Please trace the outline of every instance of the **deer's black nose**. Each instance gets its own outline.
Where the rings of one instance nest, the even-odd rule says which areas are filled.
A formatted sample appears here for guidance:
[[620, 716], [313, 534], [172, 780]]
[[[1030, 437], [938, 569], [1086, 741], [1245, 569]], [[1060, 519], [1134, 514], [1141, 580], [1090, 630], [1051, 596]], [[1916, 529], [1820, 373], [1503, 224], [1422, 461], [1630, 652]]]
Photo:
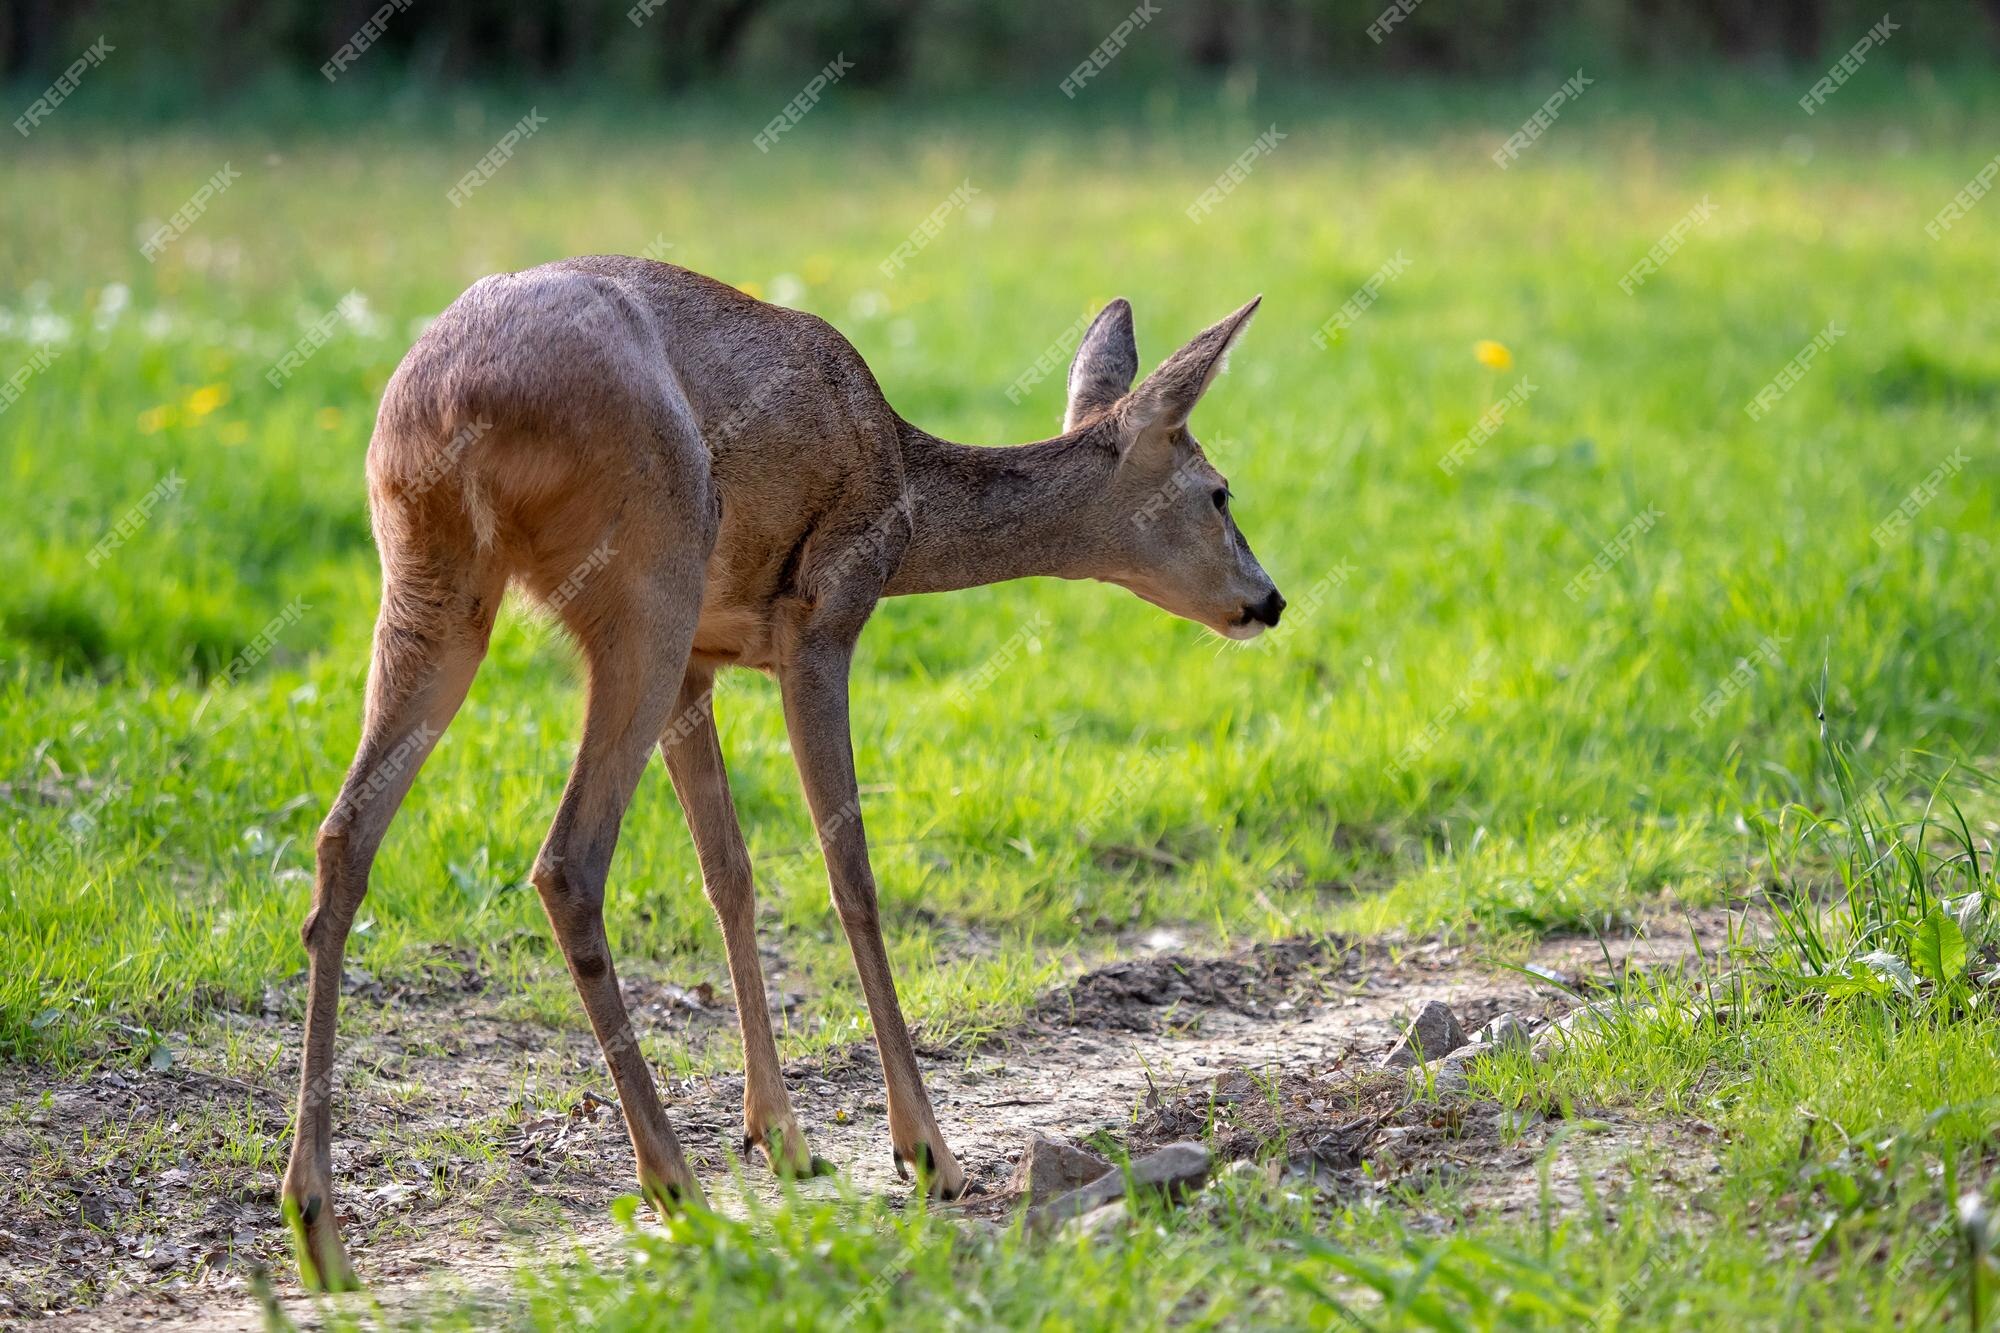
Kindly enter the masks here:
[[1261, 602], [1253, 606], [1246, 607], [1246, 616], [1271, 627], [1276, 627], [1287, 602], [1274, 586], [1268, 596]]

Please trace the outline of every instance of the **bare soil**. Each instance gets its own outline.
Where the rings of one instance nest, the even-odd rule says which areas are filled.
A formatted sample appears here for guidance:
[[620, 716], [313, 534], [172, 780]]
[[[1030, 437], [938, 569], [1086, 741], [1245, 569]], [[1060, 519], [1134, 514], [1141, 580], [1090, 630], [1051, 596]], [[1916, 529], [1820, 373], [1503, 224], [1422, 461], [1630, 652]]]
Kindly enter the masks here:
[[[1575, 1206], [1583, 1177], [1615, 1185], [1620, 1162], [1636, 1151], [1668, 1152], [1688, 1179], [1713, 1169], [1713, 1146], [1705, 1126], [1640, 1123], [1606, 1110], [1591, 1113], [1609, 1131], [1566, 1137], [1544, 1119], [1460, 1100], [1410, 1101], [1402, 1076], [1377, 1069], [1408, 1017], [1428, 999], [1449, 1002], [1469, 1031], [1505, 1010], [1536, 1026], [1575, 1006], [1560, 988], [1487, 960], [1477, 947], [1420, 942], [1395, 950], [1300, 937], [1209, 956], [1152, 948], [1084, 974], [1040, 1000], [1028, 1021], [971, 1051], [924, 1052], [939, 1119], [977, 1190], [962, 1207], [969, 1220], [1001, 1218], [1016, 1204], [1001, 1191], [1019, 1149], [1033, 1132], [1133, 1153], [1175, 1139], [1206, 1138], [1220, 1155], [1339, 1194], [1447, 1176], [1465, 1183], [1469, 1208], [1511, 1211], [1539, 1206], [1543, 1157], [1558, 1206]], [[290, 1316], [311, 1327], [275, 1206], [295, 1074], [293, 997], [274, 993], [259, 1014], [222, 1014], [176, 1064], [60, 1080], [29, 1067], [0, 1072], [0, 1325], [262, 1328], [252, 1274], [263, 1268]], [[530, 1252], [545, 1261], [565, 1239], [593, 1252], [616, 1243], [609, 1202], [632, 1189], [630, 1152], [599, 1056], [587, 1031], [525, 1024], [467, 960], [443, 954], [423, 977], [394, 987], [351, 976], [344, 1012], [335, 1158], [342, 1220], [357, 1268], [390, 1308], [446, 1290], [492, 1290]], [[891, 1165], [878, 1062], [866, 1044], [786, 1070], [795, 1105], [814, 1146], [862, 1192], [904, 1194]], [[715, 1203], [732, 1206], [742, 1087], [738, 1075], [666, 1081], [669, 1114]], [[1581, 987], [1613, 968], [1681, 966], [1694, 954], [1687, 921], [1674, 918], [1648, 937], [1544, 941], [1531, 960]], [[731, 999], [656, 978], [626, 982], [637, 1026], [705, 1050], [735, 1040]], [[1723, 940], [1721, 913], [1694, 922], [1705, 949]], [[741, 1172], [751, 1190], [776, 1195], [761, 1166]]]

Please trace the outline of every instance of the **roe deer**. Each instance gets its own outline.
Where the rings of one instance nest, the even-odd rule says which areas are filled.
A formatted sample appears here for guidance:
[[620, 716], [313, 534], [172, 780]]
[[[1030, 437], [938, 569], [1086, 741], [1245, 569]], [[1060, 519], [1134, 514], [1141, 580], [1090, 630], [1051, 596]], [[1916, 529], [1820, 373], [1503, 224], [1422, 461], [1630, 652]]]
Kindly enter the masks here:
[[862, 358], [830, 324], [672, 265], [625, 257], [586, 257], [483, 279], [471, 286], [421, 336], [387, 385], [366, 459], [371, 512], [384, 577], [359, 749], [318, 838], [314, 900], [301, 932], [311, 962], [296, 1133], [282, 1192], [309, 1283], [352, 1284], [333, 1212], [330, 1147], [333, 1044], [343, 953], [378, 847], [417, 770], [465, 698], [510, 581], [553, 608], [580, 645], [587, 669], [587, 709], [579, 752], [531, 875], [611, 1072], [646, 1196], [658, 1207], [703, 1197], [665, 1114], [618, 989], [602, 917], [606, 878], [623, 814], [656, 744], [681, 802], [724, 939], [745, 1054], [744, 1138], [783, 1173], [820, 1171], [788, 1103], [754, 938], [753, 874], [729, 791], [711, 706], [711, 679], [721, 666], [752, 667], [778, 676], [789, 736], [870, 1015], [885, 1080], [893, 1159], [939, 1197], [960, 1195], [966, 1179], [937, 1126], [897, 998], [879, 922], [849, 737], [848, 676], [856, 639], [879, 599], [1037, 575], [1104, 580], [1235, 639], [1276, 624], [1284, 603], [1229, 514], [1229, 491], [1185, 426], [1256, 307], [1255, 299], [1190, 342], [1139, 384], [1130, 306], [1116, 299], [1090, 325], [1070, 369], [1063, 434], [1033, 445], [985, 449], [944, 442], [908, 424], [890, 408]]

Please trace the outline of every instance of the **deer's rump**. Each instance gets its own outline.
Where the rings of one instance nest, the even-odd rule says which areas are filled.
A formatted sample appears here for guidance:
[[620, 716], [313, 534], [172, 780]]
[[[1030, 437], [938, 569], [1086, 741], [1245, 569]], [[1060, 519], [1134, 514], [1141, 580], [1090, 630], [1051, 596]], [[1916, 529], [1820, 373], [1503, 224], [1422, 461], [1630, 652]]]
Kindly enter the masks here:
[[684, 538], [705, 549], [717, 512], [707, 454], [685, 397], [669, 372], [650, 311], [614, 281], [593, 275], [538, 270], [480, 280], [442, 313], [411, 349], [386, 388], [367, 459], [371, 509], [382, 556], [420, 565], [492, 560], [539, 597], [561, 604], [567, 587], [625, 555], [664, 561]]

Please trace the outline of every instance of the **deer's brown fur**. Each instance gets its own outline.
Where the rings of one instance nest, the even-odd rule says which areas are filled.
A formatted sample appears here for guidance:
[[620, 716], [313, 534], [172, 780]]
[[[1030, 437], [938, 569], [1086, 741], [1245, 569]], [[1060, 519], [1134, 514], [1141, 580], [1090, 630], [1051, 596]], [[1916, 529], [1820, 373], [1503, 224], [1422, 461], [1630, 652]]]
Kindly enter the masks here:
[[893, 1154], [947, 1198], [966, 1182], [936, 1123], [899, 1006], [880, 930], [847, 726], [847, 680], [854, 643], [878, 599], [1034, 575], [1103, 579], [1236, 638], [1275, 624], [1283, 603], [1227, 513], [1226, 487], [1185, 428], [1188, 415], [1256, 306], [1254, 301], [1197, 337], [1138, 386], [1129, 306], [1113, 301], [1088, 330], [1072, 368], [1064, 434], [1034, 445], [985, 450], [939, 441], [896, 416], [860, 356], [832, 326], [677, 267], [628, 257], [588, 257], [480, 280], [425, 331], [387, 386], [366, 463], [383, 584], [360, 748], [318, 837], [316, 891], [302, 934], [311, 960], [300, 1103], [284, 1198], [303, 1226], [307, 1275], [331, 1286], [352, 1281], [332, 1211], [330, 1148], [333, 1039], [343, 950], [381, 840], [417, 769], [464, 699], [510, 582], [554, 609], [583, 650], [589, 697], [580, 751], [532, 875], [616, 1084], [645, 1192], [660, 1205], [701, 1196], [659, 1100], [621, 999], [601, 917], [607, 871], [625, 807], [656, 745], [680, 797], [724, 938], [745, 1047], [745, 1137], [785, 1172], [817, 1169], [782, 1083], [755, 941], [752, 870], [730, 798], [709, 691], [719, 667], [749, 666], [778, 676], [792, 747], [827, 861], [833, 904], [850, 941], [885, 1074]]

